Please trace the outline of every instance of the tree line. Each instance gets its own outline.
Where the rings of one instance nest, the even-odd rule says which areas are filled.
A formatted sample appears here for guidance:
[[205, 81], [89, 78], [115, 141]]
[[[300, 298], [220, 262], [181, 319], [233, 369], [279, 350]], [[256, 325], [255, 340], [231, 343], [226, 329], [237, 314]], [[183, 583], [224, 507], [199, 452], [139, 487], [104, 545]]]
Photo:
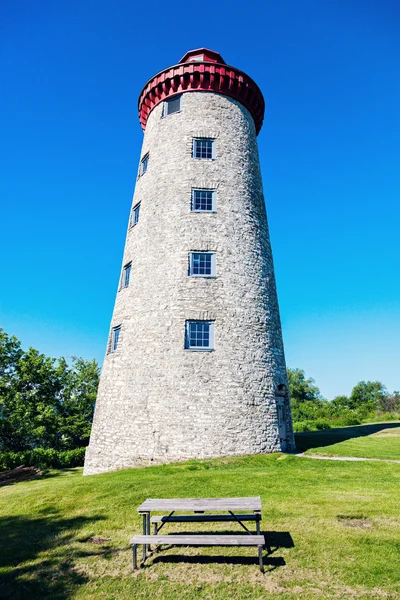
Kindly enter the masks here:
[[350, 396], [340, 395], [329, 401], [322, 397], [319, 389], [312, 378], [306, 378], [305, 372], [300, 369], [288, 369], [288, 378], [294, 428], [296, 432], [360, 424], [363, 422], [381, 420], [383, 421], [400, 418], [400, 393], [395, 391], [391, 394], [380, 381], [361, 381], [354, 386]]

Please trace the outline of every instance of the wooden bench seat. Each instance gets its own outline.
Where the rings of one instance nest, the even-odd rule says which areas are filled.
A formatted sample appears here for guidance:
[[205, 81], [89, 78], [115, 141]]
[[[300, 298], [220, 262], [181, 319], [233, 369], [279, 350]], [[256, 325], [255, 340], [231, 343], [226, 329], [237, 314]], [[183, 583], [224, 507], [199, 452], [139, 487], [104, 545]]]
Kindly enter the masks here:
[[230, 522], [239, 520], [240, 521], [256, 521], [261, 520], [261, 514], [239, 514], [234, 516], [230, 515], [180, 515], [168, 517], [167, 515], [159, 516], [153, 516], [149, 519], [151, 523], [158, 523], [169, 522], [173, 523], [180, 522], [186, 523], [193, 522]]
[[259, 564], [261, 572], [264, 572], [262, 552], [265, 540], [263, 535], [248, 535], [244, 534], [234, 535], [216, 535], [212, 534], [208, 535], [186, 535], [173, 534], [169, 535], [136, 535], [130, 541], [133, 552], [133, 567], [137, 570], [137, 545], [159, 544], [193, 546], [257, 546], [258, 550]]

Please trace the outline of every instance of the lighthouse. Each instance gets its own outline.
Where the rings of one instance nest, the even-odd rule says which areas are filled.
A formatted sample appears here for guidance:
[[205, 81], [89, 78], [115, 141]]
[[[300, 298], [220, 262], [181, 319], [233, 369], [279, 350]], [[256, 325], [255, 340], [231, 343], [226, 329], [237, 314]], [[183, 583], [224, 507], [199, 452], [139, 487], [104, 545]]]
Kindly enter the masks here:
[[144, 133], [120, 274], [89, 444], [86, 452], [84, 474], [93, 474], [117, 469], [189, 459], [295, 450], [281, 326], [257, 144], [264, 115], [264, 98], [256, 83], [241, 70], [227, 65], [219, 53], [204, 48], [187, 52], [179, 63], [158, 73], [145, 84], [138, 101], [139, 120]]

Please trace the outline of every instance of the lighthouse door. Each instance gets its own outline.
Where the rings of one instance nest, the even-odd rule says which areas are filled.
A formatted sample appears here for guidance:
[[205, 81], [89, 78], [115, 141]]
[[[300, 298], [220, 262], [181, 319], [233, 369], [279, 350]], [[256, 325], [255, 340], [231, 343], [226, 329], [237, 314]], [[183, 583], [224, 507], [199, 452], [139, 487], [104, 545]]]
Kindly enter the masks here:
[[282, 451], [285, 452], [287, 448], [287, 436], [285, 403], [285, 398], [281, 396], [276, 396], [276, 402], [278, 422], [280, 442]]

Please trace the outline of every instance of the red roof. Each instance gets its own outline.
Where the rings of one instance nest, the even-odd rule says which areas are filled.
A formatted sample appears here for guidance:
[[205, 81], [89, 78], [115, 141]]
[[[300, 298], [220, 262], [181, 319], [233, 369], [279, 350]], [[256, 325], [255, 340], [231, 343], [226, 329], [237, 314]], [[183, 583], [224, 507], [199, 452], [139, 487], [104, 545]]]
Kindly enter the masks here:
[[227, 65], [219, 53], [205, 48], [188, 51], [177, 65], [168, 68], [160, 72], [147, 82], [140, 95], [138, 106], [140, 123], [144, 131], [148, 116], [155, 106], [167, 98], [184, 92], [203, 91], [218, 93], [235, 99], [248, 109], [254, 120], [257, 135], [262, 127], [265, 107], [264, 98], [257, 84], [247, 75], [238, 69]]
[[217, 52], [204, 48], [200, 48], [200, 49], [188, 51], [179, 62], [181, 63], [192, 62], [210, 62], [222, 64], [226, 64], [221, 55]]

